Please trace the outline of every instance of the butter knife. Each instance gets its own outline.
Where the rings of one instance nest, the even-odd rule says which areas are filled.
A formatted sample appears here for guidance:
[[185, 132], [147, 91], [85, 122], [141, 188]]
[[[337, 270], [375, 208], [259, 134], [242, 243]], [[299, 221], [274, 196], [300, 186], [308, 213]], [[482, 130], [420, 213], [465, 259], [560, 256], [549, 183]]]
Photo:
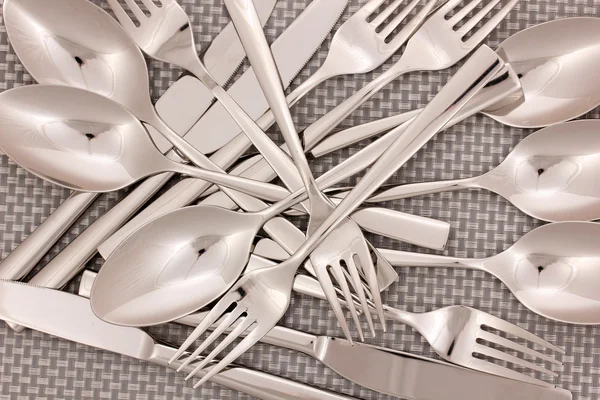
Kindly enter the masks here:
[[[71, 294], [17, 282], [0, 280], [0, 319], [28, 327], [61, 338], [104, 350], [113, 352], [173, 369], [177, 369], [177, 364], [167, 365], [168, 361], [177, 350], [173, 347], [157, 343], [153, 338], [141, 329], [119, 326], [106, 323], [95, 316], [87, 299]], [[214, 382], [265, 400], [351, 400], [351, 397], [329, 392], [265, 373], [234, 366], [213, 377]], [[193, 365], [185, 370], [191, 373]]]
[[[21, 279], [31, 270], [90, 205], [95, 201], [99, 194], [74, 192], [13, 251], [0, 264], [0, 279]], [[187, 76], [175, 84], [156, 104], [159, 114], [164, 117], [175, 131], [181, 134], [187, 132], [190, 128], [211, 105], [213, 98], [212, 93], [197, 80]], [[226, 84], [245, 59], [245, 53], [233, 26], [230, 22], [215, 38], [204, 54], [204, 62], [219, 84]], [[135, 192], [140, 195], [135, 203], [132, 198], [128, 202], [135, 212], [163, 186], [168, 182], [172, 173], [153, 177], [141, 184]], [[271, 15], [277, 0], [256, 0], [255, 5], [260, 19], [264, 26]], [[173, 147], [168, 141], [156, 141], [162, 152], [166, 152]], [[181, 101], [187, 98], [194, 101]], [[154, 137], [160, 133], [152, 132]]]

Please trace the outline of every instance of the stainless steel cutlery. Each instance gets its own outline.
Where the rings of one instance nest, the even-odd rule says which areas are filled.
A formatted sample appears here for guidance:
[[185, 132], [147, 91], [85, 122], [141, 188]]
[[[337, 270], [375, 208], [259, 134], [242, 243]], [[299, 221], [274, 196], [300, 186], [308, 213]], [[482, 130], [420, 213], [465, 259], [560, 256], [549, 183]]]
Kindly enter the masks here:
[[[399, 277], [394, 267], [426, 266], [481, 270], [498, 277], [522, 304], [541, 316], [572, 324], [600, 324], [595, 288], [600, 224], [585, 222], [600, 218], [599, 193], [593, 172], [600, 164], [596, 142], [598, 121], [565, 122], [600, 104], [596, 83], [600, 47], [593, 39], [600, 31], [598, 18], [573, 18], [544, 23], [509, 37], [494, 51], [481, 43], [520, 1], [514, 0], [369, 0], [333, 36], [325, 63], [286, 97], [284, 91], [337, 20], [349, 0], [315, 0], [270, 47], [262, 29], [275, 5], [275, 0], [223, 0], [232, 21], [201, 57], [197, 52], [191, 20], [177, 0], [107, 0], [117, 20], [86, 0], [56, 0], [52, 5], [31, 0], [4, 0], [3, 17], [17, 54], [39, 84], [0, 92], [0, 149], [25, 169], [53, 183], [89, 193], [75, 192], [0, 268], [0, 317], [18, 332], [26, 327], [186, 372], [186, 380], [198, 377], [195, 388], [210, 380], [263, 399], [350, 399], [343, 396], [231, 364], [259, 341], [308, 354], [355, 383], [388, 395], [426, 400], [480, 398], [491, 392], [495, 399], [569, 400], [572, 395], [548, 382], [559, 374], [557, 354], [566, 351], [516, 325], [470, 307], [453, 305], [426, 312], [409, 312], [387, 306], [381, 294]], [[504, 252], [486, 259], [468, 259], [376, 248], [364, 238], [363, 230], [442, 251], [451, 225], [373, 205], [384, 201], [465, 188], [485, 188], [502, 195], [527, 214], [552, 223], [533, 230]], [[438, 133], [479, 111], [511, 127], [550, 126], [525, 138], [497, 168], [479, 177], [386, 187], [382, 185]], [[425, 108], [356, 126], [324, 139], [342, 120], [394, 79], [411, 71], [440, 71], [467, 59]], [[289, 108], [327, 78], [375, 71], [403, 47], [400, 59], [302, 132], [297, 130]], [[142, 180], [141, 184], [26, 284], [1, 279], [20, 280], [101, 192], [117, 190]], [[295, 292], [328, 301], [346, 340], [312, 335], [278, 326]], [[436, 361], [380, 347], [353, 343], [353, 334], [365, 341], [361, 317], [376, 336], [375, 313], [386, 332], [386, 320], [407, 324], [422, 335], [442, 361]], [[188, 71], [155, 106], [151, 102], [148, 70], [141, 50], [149, 57], [178, 66]], [[318, 177], [313, 176], [306, 153], [319, 156], [382, 133], [386, 134]], [[178, 349], [160, 344], [138, 328], [172, 322], [196, 327]], [[84, 272], [79, 291], [90, 300], [41, 286], [58, 289], [84, 268], [97, 247], [106, 260], [99, 273]], [[175, 173], [187, 176], [123, 226]], [[223, 88], [247, 54], [251, 66], [228, 91]], [[280, 146], [264, 132], [276, 122], [286, 144]], [[366, 169], [357, 185], [344, 189], [331, 187]], [[288, 218], [307, 214], [309, 226], [304, 233]], [[354, 322], [354, 332], [346, 321], [347, 311]], [[260, 153], [247, 155], [252, 145]]]

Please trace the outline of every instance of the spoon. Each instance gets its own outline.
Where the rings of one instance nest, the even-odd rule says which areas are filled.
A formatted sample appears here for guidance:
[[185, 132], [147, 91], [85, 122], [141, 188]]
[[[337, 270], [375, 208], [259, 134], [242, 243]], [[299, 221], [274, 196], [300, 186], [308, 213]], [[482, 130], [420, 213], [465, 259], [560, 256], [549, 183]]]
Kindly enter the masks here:
[[596, 285], [600, 280], [600, 248], [597, 243], [600, 236], [600, 224], [589, 222], [562, 222], [543, 226], [534, 230], [526, 235], [504, 253], [485, 259], [467, 259], [385, 250], [380, 250], [394, 266], [414, 266], [464, 268], [484, 271], [494, 275], [503, 282], [521, 303], [531, 310], [545, 317], [566, 323], [579, 324], [600, 324], [600, 293]]
[[177, 172], [220, 184], [227, 185], [257, 197], [263, 193], [279, 191], [279, 196], [285, 197], [288, 193], [285, 189], [273, 185], [232, 176], [223, 173], [203, 170], [173, 161], [166, 157], [157, 149], [139, 120], [119, 104], [105, 97], [85, 90], [64, 86], [42, 85], [30, 85], [9, 90], [0, 94], [0, 146], [6, 154], [26, 169], [39, 177], [68, 188], [93, 192], [104, 192], [122, 189], [145, 177], [167, 171]]
[[587, 221], [600, 219], [600, 182], [597, 177], [600, 166], [600, 120], [580, 120], [542, 129], [522, 140], [508, 156], [500, 166], [481, 176], [463, 179], [402, 185], [385, 191], [370, 199], [369, 202], [381, 202], [427, 194], [471, 188], [481, 188], [490, 190], [504, 197], [521, 210], [532, 217], [550, 222], [571, 221]]
[[[577, 17], [560, 19], [540, 24], [516, 33], [501, 43], [496, 52], [508, 63], [518, 75], [522, 86], [522, 96], [508, 96], [481, 111], [485, 115], [508, 126], [523, 128], [540, 128], [564, 122], [582, 115], [597, 107], [600, 103], [600, 70], [596, 67], [600, 62], [600, 43], [597, 39], [600, 35], [600, 18]], [[330, 136], [313, 149], [312, 155], [319, 157], [391, 129], [406, 121], [405, 115], [402, 114], [380, 120], [365, 126], [354, 127]]]

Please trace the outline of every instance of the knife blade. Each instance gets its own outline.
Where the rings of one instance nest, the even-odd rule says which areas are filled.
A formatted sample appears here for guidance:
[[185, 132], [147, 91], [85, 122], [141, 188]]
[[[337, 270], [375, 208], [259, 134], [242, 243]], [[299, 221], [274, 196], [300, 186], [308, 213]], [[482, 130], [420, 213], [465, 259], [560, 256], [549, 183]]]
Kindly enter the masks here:
[[[20, 279], [30, 272], [41, 259], [79, 217], [95, 200], [100, 194], [75, 192], [67, 199], [11, 253], [0, 263], [0, 279]], [[178, 133], [185, 133], [209, 108], [213, 99], [212, 93], [195, 78], [185, 76], [175, 83], [155, 104], [160, 116], [171, 116], [168, 120], [169, 125]], [[205, 65], [219, 83], [226, 84], [240, 66], [245, 58], [245, 52], [231, 22], [214, 38], [204, 55]], [[155, 177], [144, 184], [139, 191], [145, 190], [145, 195], [139, 197], [146, 202], [169, 180], [167, 174], [161, 178]], [[255, 8], [264, 27], [278, 0], [255, 0]], [[172, 148], [169, 142], [162, 140], [156, 142], [162, 152], [166, 152]], [[185, 101], [181, 99], [192, 99], [195, 101]], [[141, 202], [132, 213], [139, 209]], [[154, 131], [154, 135], [161, 135]]]
[[[12, 281], [0, 280], [0, 319], [19, 324], [58, 337], [93, 347], [150, 362], [173, 369], [177, 369], [177, 364], [167, 365], [168, 360], [175, 352], [176, 348], [157, 343], [153, 338], [141, 329], [119, 326], [106, 323], [95, 316], [87, 299], [71, 294]], [[212, 378], [214, 382], [265, 400], [281, 400], [285, 399], [298, 400], [308, 399], [319, 400], [349, 400], [353, 398], [334, 393], [328, 392], [261, 372], [233, 366]], [[186, 371], [192, 372], [193, 366]]]
[[[348, 0], [314, 0], [286, 30], [272, 46], [272, 50], [278, 64], [281, 77], [284, 83], [288, 85], [312, 56], [327, 36], [347, 6]], [[186, 206], [195, 200], [199, 194], [212, 185], [202, 181], [193, 179], [185, 179], [177, 184], [135, 217], [121, 229], [100, 245], [98, 249], [103, 257], [107, 257], [124, 239], [148, 221], [167, 212]], [[258, 83], [250, 68], [230, 89], [232, 95], [252, 118], [259, 118], [268, 108], [268, 104], [261, 91]], [[234, 123], [220, 104], [216, 103], [210, 109], [185, 137], [190, 143], [196, 146], [202, 141], [197, 138], [216, 133], [204, 130], [211, 125], [216, 121], [222, 124], [219, 129], [233, 129], [239, 133], [239, 127]], [[224, 168], [230, 167], [251, 145], [245, 135], [241, 134], [221, 149], [211, 156], [211, 160]], [[256, 95], [246, 95], [246, 90], [255, 90]], [[243, 101], [234, 94], [234, 90], [243, 97]], [[243, 85], [244, 90], [233, 88], [237, 85]], [[261, 109], [256, 107], [262, 105]]]

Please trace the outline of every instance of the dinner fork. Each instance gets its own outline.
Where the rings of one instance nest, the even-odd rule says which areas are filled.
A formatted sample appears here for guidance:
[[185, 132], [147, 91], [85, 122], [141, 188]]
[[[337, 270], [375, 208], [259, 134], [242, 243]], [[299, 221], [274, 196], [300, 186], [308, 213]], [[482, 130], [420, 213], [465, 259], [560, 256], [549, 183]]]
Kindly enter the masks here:
[[[460, 8], [457, 8], [462, 0], [449, 0], [429, 16], [408, 42], [400, 60], [386, 71], [337, 106], [306, 129], [303, 133], [306, 149], [310, 150], [357, 108], [388, 84], [404, 74], [415, 71], [434, 71], [446, 69], [457, 63], [475, 49], [507, 15], [515, 7], [519, 0], [511, 0], [498, 10], [494, 8], [504, 0], [491, 0], [472, 16], [468, 15], [486, 0], [472, 0]], [[476, 26], [489, 15], [489, 19], [480, 27]], [[456, 12], [450, 16], [451, 11]]]
[[[320, 192], [311, 174], [299, 139], [294, 127], [279, 79], [272, 80], [268, 96], [271, 106], [278, 112], [278, 119], [286, 140], [295, 151], [292, 157], [300, 169], [300, 176], [289, 158], [214, 80], [197, 56], [187, 14], [175, 0], [161, 0], [161, 7], [156, 6], [151, 0], [141, 0], [150, 14], [148, 15], [132, 0], [124, 0], [137, 20], [137, 27], [118, 0], [109, 0], [110, 5], [118, 19], [129, 35], [138, 45], [144, 51], [155, 58], [181, 66], [196, 75], [217, 97], [284, 182], [297, 189], [298, 178], [307, 186], [309, 194], [312, 228], [316, 227], [334, 208], [327, 198]], [[345, 227], [347, 240], [341, 243], [344, 252], [335, 266], [321, 265], [313, 266], [317, 276], [322, 281], [325, 292], [331, 296], [333, 309], [347, 337], [351, 342], [351, 334], [342, 309], [338, 303], [328, 274], [331, 269], [337, 272], [336, 279], [349, 296], [351, 292], [342, 269], [347, 270], [354, 281], [359, 297], [366, 301], [368, 295], [378, 304], [379, 317], [383, 319], [383, 310], [377, 276], [370, 254], [369, 248], [358, 225], [350, 219]], [[262, 52], [270, 57], [269, 73], [264, 74], [264, 68], [254, 68], [261, 85], [272, 76], [279, 78], [270, 49], [262, 32], [254, 23], [254, 32], [258, 32], [262, 38]], [[354, 309], [352, 315], [357, 326], [360, 337], [364, 338], [357, 313]], [[375, 331], [370, 312], [364, 314], [374, 335]], [[252, 2], [245, 4], [252, 7], [255, 23], [258, 19]], [[363, 286], [360, 271], [369, 284], [367, 289]], [[340, 249], [340, 244], [328, 247], [329, 255], [333, 249]], [[272, 88], [272, 81], [280, 86], [278, 91], [276, 86]], [[239, 35], [243, 41], [247, 40], [246, 35]], [[279, 95], [278, 99], [274, 100], [271, 94]], [[260, 43], [252, 43], [252, 49]], [[354, 262], [360, 257], [361, 263]], [[244, 206], [244, 198], [239, 205]]]
[[[335, 76], [365, 73], [369, 72], [378, 67], [391, 57], [407, 41], [423, 22], [432, 10], [441, 0], [428, 0], [415, 16], [410, 15], [423, 0], [413, 0], [408, 4], [404, 4], [409, 0], [396, 0], [384, 6], [385, 0], [370, 0], [341, 25], [333, 37], [326, 59], [319, 69], [289, 94], [286, 99], [290, 106], [294, 105], [297, 101], [321, 83]], [[274, 121], [273, 114], [269, 111], [260, 119]], [[395, 33], [402, 23], [406, 23], [399, 32]], [[391, 15], [398, 12], [390, 21]]]
[[[297, 271], [307, 257], [320, 245], [321, 241], [329, 235], [336, 232], [338, 227], [348, 223], [347, 217], [419, 149], [452, 119], [456, 113], [504, 67], [502, 60], [488, 47], [483, 47], [470, 59], [415, 120], [404, 134], [394, 142], [342, 203], [336, 207], [317, 229], [291, 257], [276, 266], [264, 268], [245, 274], [214, 306], [207, 317], [186, 340], [170, 361], [175, 361], [220, 317], [227, 311], [232, 312], [199, 347], [193, 354], [200, 354], [211, 344], [230, 326], [240, 318], [246, 318], [226, 336], [196, 369], [203, 368], [244, 332], [249, 332], [247, 336], [194, 386], [197, 387], [224, 368], [257, 342], [280, 320], [289, 306], [294, 279]], [[299, 196], [295, 192], [292, 197]]]

